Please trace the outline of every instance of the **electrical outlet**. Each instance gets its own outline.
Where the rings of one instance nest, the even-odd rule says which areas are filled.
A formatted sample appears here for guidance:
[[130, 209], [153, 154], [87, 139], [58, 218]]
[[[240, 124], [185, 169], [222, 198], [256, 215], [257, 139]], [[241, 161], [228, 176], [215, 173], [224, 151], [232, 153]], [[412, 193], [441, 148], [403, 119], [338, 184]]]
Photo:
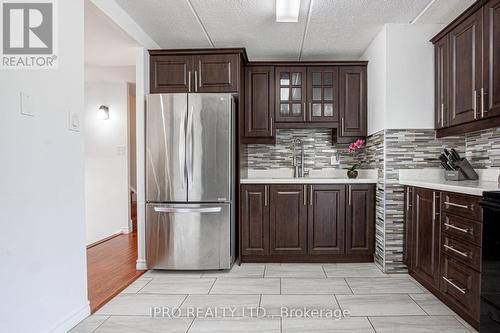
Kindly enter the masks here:
[[118, 145], [117, 147], [116, 145], [116, 154], [120, 156], [125, 155], [126, 151], [126, 147], [122, 145]]
[[332, 154], [330, 163], [331, 165], [335, 165], [339, 164], [339, 162], [336, 156], [337, 155], [333, 155]]

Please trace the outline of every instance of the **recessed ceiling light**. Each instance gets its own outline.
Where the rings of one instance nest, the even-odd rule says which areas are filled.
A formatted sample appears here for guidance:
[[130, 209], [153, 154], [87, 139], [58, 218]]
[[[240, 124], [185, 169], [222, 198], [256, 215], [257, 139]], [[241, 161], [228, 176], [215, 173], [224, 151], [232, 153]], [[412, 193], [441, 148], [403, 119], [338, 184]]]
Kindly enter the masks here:
[[276, 0], [276, 22], [298, 22], [298, 18], [300, 9], [300, 0]]

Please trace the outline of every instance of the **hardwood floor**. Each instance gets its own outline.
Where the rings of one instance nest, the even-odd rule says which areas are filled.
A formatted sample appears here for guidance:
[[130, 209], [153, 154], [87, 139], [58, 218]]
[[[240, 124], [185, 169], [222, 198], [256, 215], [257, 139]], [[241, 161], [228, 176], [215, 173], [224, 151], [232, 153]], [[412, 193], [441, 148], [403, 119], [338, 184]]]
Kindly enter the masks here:
[[87, 249], [88, 291], [88, 295], [92, 314], [138, 278], [146, 271], [136, 271], [137, 247], [137, 233], [135, 231], [129, 234], [119, 235], [102, 243], [96, 245]]

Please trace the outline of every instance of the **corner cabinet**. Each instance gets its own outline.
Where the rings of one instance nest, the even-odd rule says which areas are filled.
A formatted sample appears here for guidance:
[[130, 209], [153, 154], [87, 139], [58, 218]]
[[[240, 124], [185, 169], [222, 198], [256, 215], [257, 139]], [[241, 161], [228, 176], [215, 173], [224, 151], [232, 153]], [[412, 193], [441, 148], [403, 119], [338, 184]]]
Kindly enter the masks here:
[[461, 134], [500, 126], [500, 37], [500, 0], [479, 0], [430, 41], [434, 42], [435, 52], [435, 126], [438, 137]]
[[340, 68], [340, 117], [339, 138], [354, 138], [366, 136], [367, 130], [367, 96], [366, 67], [362, 66], [350, 66]]
[[479, 327], [480, 305], [480, 286], [481, 276], [480, 272], [481, 256], [482, 209], [479, 205], [480, 197], [413, 187], [405, 187], [405, 230], [404, 259], [409, 271], [410, 275], [432, 292], [436, 296], [475, 328]]
[[184, 50], [150, 50], [150, 93], [210, 93], [235, 92], [240, 92], [240, 84], [241, 70], [245, 60], [246, 55], [244, 49], [188, 49]]
[[269, 184], [264, 185], [244, 184], [241, 188], [240, 220], [242, 261], [251, 262], [372, 262], [374, 250], [375, 209], [375, 186], [371, 184]]

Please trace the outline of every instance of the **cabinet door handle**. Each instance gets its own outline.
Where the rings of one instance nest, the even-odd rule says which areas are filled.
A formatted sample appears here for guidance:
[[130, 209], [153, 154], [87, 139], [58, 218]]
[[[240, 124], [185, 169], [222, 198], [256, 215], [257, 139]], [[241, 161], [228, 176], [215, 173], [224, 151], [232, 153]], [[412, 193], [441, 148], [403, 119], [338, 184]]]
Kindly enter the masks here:
[[188, 92], [191, 92], [191, 80], [192, 82], [191, 77], [191, 71], [189, 71], [188, 74]]
[[309, 102], [309, 108], [308, 110], [309, 120], [312, 120], [312, 102]]
[[340, 133], [342, 137], [344, 133], [344, 117], [342, 117], [341, 120], [341, 128]]
[[433, 219], [437, 218], [436, 217], [436, 192], [433, 192], [433, 198], [432, 209]]
[[306, 102], [303, 102], [303, 120], [306, 121], [306, 110], [307, 110], [306, 106]]
[[274, 135], [274, 131], [273, 124], [274, 126], [273, 122], [273, 118], [271, 115], [270, 120], [270, 125], [271, 137], [275, 136]]
[[463, 294], [466, 294], [466, 289], [464, 288], [462, 288], [457, 285], [449, 279], [443, 276], [443, 279], [449, 284], [459, 291]]
[[470, 256], [466, 253], [458, 250], [451, 246], [445, 244], [442, 246], [447, 249], [462, 256], [467, 258], [468, 257]]
[[265, 185], [265, 194], [264, 192], [265, 198], [265, 206], [268, 206], [268, 185]]
[[351, 206], [352, 193], [352, 189], [351, 185], [348, 185], [348, 205]]
[[475, 89], [472, 93], [473, 101], [473, 105], [474, 119], [477, 119], [477, 92]]
[[443, 225], [447, 227], [461, 232], [464, 233], [468, 234], [469, 233], [469, 229], [467, 229], [461, 228], [449, 223], [444, 223], [445, 224]]
[[459, 208], [467, 209], [470, 208], [466, 205], [463, 205], [450, 202], [444, 202], [445, 205], [450, 206], [456, 207]]
[[307, 192], [306, 185], [303, 185], [303, 205], [306, 206], [307, 204]]
[[198, 76], [197, 71], [194, 72], [195, 76], [194, 74], [195, 78], [195, 92], [199, 91], [198, 90]]
[[484, 89], [485, 88], [481, 88], [481, 93], [480, 91], [481, 97], [481, 117], [484, 118], [485, 114], [486, 113], [489, 111], [485, 110], [485, 101], [484, 99], [486, 94], [487, 94]]
[[444, 103], [441, 103], [441, 126], [444, 127]]
[[406, 205], [406, 209], [408, 213], [409, 211], [410, 206], [409, 202], [410, 198], [409, 200], [410, 194], [410, 189], [408, 186], [407, 191]]
[[310, 190], [309, 197], [310, 197], [309, 199], [311, 207], [313, 204], [313, 185], [310, 185]]

